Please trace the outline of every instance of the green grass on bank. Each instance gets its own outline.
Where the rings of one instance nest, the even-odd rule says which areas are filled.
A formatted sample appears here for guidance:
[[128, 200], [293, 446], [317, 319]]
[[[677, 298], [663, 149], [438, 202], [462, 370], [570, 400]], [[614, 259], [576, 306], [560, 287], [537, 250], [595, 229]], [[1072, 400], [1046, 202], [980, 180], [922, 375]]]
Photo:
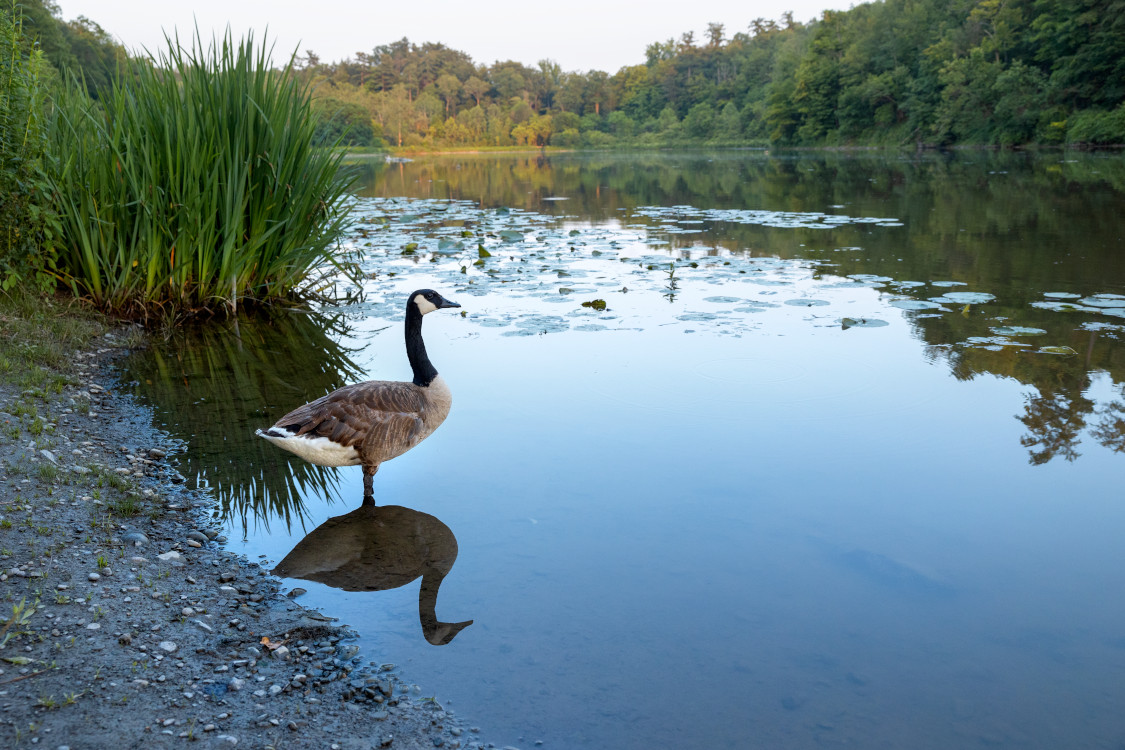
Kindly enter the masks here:
[[46, 296], [24, 290], [16, 289], [0, 293], [0, 383], [22, 389], [43, 388], [74, 371], [76, 353], [90, 346], [109, 329], [109, 322], [100, 314], [68, 296]]

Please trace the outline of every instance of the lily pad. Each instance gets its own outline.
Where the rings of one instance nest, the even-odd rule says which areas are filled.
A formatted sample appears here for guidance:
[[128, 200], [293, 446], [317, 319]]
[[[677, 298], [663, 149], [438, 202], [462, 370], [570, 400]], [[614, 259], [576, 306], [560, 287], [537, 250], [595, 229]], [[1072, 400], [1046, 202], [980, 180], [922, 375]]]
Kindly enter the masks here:
[[944, 280], [942, 281], [931, 281], [930, 284], [935, 287], [941, 287], [943, 288], [961, 286], [965, 286], [968, 284], [965, 282], [953, 281]]
[[1036, 350], [1040, 353], [1063, 356], [1077, 355], [1076, 351], [1070, 347], [1066, 346], [1044, 346], [1039, 348]]
[[1044, 335], [1048, 332], [1043, 329], [1029, 327], [1011, 326], [1003, 326], [1001, 327], [995, 327], [990, 330], [995, 334], [1001, 336], [1033, 336]]
[[1073, 312], [1088, 312], [1092, 313], [1103, 312], [1103, 310], [1067, 302], [1049, 301], [1039, 301], [1031, 303], [1031, 306], [1040, 309], [1066, 313]]
[[856, 327], [871, 328], [889, 326], [888, 322], [880, 319], [872, 318], [857, 318], [845, 317], [837, 321], [841, 326], [845, 330]]
[[736, 303], [744, 301], [738, 297], [723, 296], [713, 296], [704, 298], [704, 301], [715, 303]]
[[605, 310], [607, 306], [605, 301], [601, 299], [597, 299], [593, 300], [587, 301], [581, 303], [581, 306], [595, 309], [600, 311]]
[[1096, 295], [1080, 299], [1079, 303], [1088, 306], [1102, 308], [1114, 308], [1125, 307], [1125, 297], [1121, 297], [1117, 295]]
[[1077, 299], [1082, 295], [1066, 292], [1047, 292], [1042, 296], [1053, 299]]
[[1021, 347], [1026, 347], [1031, 345], [1025, 343], [1012, 340], [1001, 335], [989, 337], [970, 337], [962, 344], [974, 348], [983, 348], [989, 350], [996, 351], [1008, 346]]
[[981, 292], [951, 292], [943, 295], [939, 298], [933, 298], [932, 301], [939, 302], [945, 301], [949, 303], [964, 304], [983, 304], [995, 300], [995, 296], [989, 293]]
[[784, 301], [784, 305], [807, 307], [822, 306], [826, 306], [830, 304], [828, 301], [810, 298], [806, 298], [802, 299], [792, 299]]
[[911, 299], [897, 299], [887, 302], [890, 306], [906, 310], [918, 310], [941, 309], [941, 304], [932, 301], [928, 301]]

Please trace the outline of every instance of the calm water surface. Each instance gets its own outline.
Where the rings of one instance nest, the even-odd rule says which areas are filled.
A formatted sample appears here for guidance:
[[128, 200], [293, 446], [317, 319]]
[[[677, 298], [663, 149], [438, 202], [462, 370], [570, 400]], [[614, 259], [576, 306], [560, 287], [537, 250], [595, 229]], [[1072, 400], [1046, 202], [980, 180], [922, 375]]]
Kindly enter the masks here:
[[[129, 377], [169, 430], [188, 441], [180, 469], [217, 493], [238, 550], [284, 568], [307, 602], [357, 628], [369, 658], [389, 663], [499, 744], [561, 748], [866, 747], [1121, 748], [1125, 737], [1125, 209], [1125, 159], [1092, 155], [775, 156], [751, 152], [692, 155], [442, 157], [362, 169], [349, 244], [365, 275], [361, 291], [341, 281], [341, 304], [180, 336], [129, 361]], [[375, 481], [383, 528], [362, 514], [321, 526], [360, 507], [361, 470], [311, 468], [251, 436], [290, 408], [355, 379], [410, 379], [400, 325], [406, 293], [433, 286], [464, 307], [427, 316], [424, 331], [430, 356], [455, 392], [452, 416], [425, 444], [382, 467]], [[310, 574], [349, 544], [382, 553], [366, 570]]]

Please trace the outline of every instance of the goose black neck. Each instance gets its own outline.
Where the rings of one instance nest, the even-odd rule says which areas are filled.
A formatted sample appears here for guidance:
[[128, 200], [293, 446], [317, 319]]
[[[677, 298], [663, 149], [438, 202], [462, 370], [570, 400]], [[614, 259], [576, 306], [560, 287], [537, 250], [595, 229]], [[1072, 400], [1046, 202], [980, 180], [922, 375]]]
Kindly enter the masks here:
[[438, 374], [428, 357], [421, 333], [422, 315], [412, 299], [408, 302], [405, 323], [405, 339], [407, 354], [413, 373], [413, 384], [424, 387], [429, 386]]

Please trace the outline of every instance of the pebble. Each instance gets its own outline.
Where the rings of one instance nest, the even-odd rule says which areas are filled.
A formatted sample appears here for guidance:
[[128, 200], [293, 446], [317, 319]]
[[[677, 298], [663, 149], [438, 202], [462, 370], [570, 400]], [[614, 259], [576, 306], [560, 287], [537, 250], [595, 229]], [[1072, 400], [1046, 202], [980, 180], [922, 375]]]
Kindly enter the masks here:
[[232, 678], [228, 684], [228, 689], [232, 691], [239, 691], [244, 688], [246, 684], [245, 680], [241, 678], [236, 677]]
[[88, 580], [92, 582], [96, 582], [100, 580], [101, 576], [97, 573], [88, 573]]
[[138, 531], [134, 531], [125, 534], [121, 537], [124, 542], [136, 545], [144, 544], [149, 542], [148, 536]]
[[209, 541], [208, 537], [203, 533], [197, 530], [193, 530], [186, 534], [186, 538], [200, 543], [200, 544], [204, 544]]
[[158, 648], [167, 653], [174, 653], [178, 649], [178, 645], [174, 642], [170, 641], [162, 641], [158, 644]]
[[295, 598], [303, 595], [308, 592], [304, 588], [296, 587], [287, 593], [286, 596], [290, 598]]
[[182, 562], [184, 558], [179, 552], [173, 550], [157, 555], [157, 559], [162, 562], [175, 563]]

